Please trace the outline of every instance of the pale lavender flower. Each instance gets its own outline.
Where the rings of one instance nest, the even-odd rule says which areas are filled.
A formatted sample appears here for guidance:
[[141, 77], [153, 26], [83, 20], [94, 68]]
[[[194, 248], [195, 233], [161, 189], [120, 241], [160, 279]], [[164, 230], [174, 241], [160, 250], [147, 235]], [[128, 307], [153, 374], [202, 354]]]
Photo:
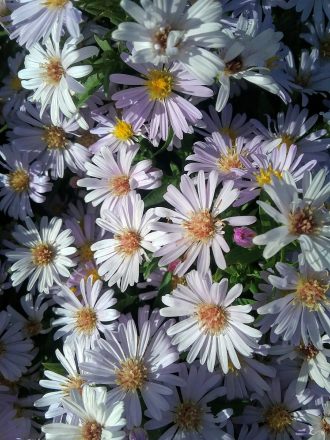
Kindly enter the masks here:
[[[80, 368], [87, 372], [86, 380], [93, 383], [110, 385], [109, 402], [118, 401], [124, 402], [128, 430], [135, 426], [140, 426], [142, 421], [142, 410], [139, 396], [140, 394], [149, 412], [158, 420], [162, 418], [163, 411], [168, 411], [170, 407], [165, 397], [173, 393], [172, 387], [183, 382], [174, 374], [180, 369], [180, 365], [176, 363], [179, 357], [177, 350], [172, 346], [170, 339], [165, 332], [171, 322], [161, 325], [162, 321], [155, 309], [149, 320], [145, 312], [149, 309], [139, 309], [138, 327], [131, 318], [119, 324], [117, 332], [107, 333], [105, 339], [99, 339], [95, 348], [87, 352], [90, 357], [89, 361], [80, 364]], [[158, 328], [155, 332], [155, 322]]]
[[237, 352], [246, 357], [251, 357], [253, 352], [258, 348], [257, 340], [261, 337], [261, 332], [245, 324], [253, 323], [254, 319], [249, 313], [253, 307], [249, 305], [231, 305], [242, 294], [242, 284], [237, 284], [228, 291], [228, 279], [223, 278], [219, 283], [212, 283], [211, 273], [209, 271], [204, 278], [196, 271], [192, 271], [186, 277], [187, 286], [179, 284], [173, 292], [162, 297], [162, 301], [167, 307], [160, 309], [160, 315], [168, 317], [182, 317], [181, 321], [171, 326], [167, 331], [168, 335], [173, 336], [172, 343], [178, 346], [179, 352], [184, 352], [190, 347], [186, 360], [191, 364], [198, 356], [201, 364], [207, 363], [207, 367], [210, 372], [214, 371], [215, 366], [219, 361], [222, 371], [227, 374], [230, 362], [238, 369], [242, 367]]
[[315, 414], [306, 414], [305, 418], [311, 425], [311, 430], [309, 440], [329, 440], [330, 416], [330, 399], [323, 404], [321, 409]]
[[0, 210], [17, 220], [18, 219], [23, 220], [28, 216], [33, 217], [33, 212], [30, 201], [31, 200], [37, 203], [42, 203], [46, 201], [45, 193], [51, 191], [52, 185], [47, 175], [42, 173], [41, 164], [37, 162], [31, 164], [31, 160], [26, 152], [20, 152], [11, 145], [5, 145], [0, 152], [0, 164], [8, 173], [0, 173]]
[[179, 64], [174, 64], [169, 67], [157, 68], [151, 64], [139, 65], [128, 63], [128, 55], [123, 55], [123, 59], [142, 75], [139, 77], [120, 74], [114, 74], [110, 76], [110, 81], [121, 84], [136, 86], [116, 93], [111, 98], [116, 101], [116, 107], [120, 109], [125, 109], [124, 113], [124, 117], [140, 125], [145, 122], [150, 122], [149, 133], [150, 139], [155, 139], [159, 134], [164, 141], [168, 138], [169, 128], [173, 129], [174, 133], [179, 139], [183, 139], [183, 134], [190, 131], [189, 126], [195, 124], [198, 120], [202, 118], [202, 113], [190, 102], [177, 93], [207, 98], [213, 95], [212, 90], [203, 86], [201, 82], [193, 77], [190, 73], [184, 72]]
[[233, 188], [234, 181], [225, 181], [217, 197], [214, 196], [217, 186], [218, 176], [216, 171], [211, 171], [207, 183], [203, 171], [199, 171], [195, 186], [193, 179], [185, 175], [181, 177], [180, 191], [170, 184], [164, 197], [167, 202], [174, 206], [175, 210], [166, 208], [156, 208], [155, 212], [158, 216], [168, 218], [172, 222], [156, 222], [152, 225], [154, 230], [164, 233], [154, 240], [155, 247], [161, 246], [161, 249], [157, 250], [154, 255], [161, 258], [158, 264], [166, 265], [184, 255], [184, 260], [178, 264], [174, 271], [175, 275], [183, 276], [197, 259], [197, 268], [201, 275], [205, 275], [209, 269], [211, 249], [217, 266], [222, 269], [226, 268], [226, 263], [223, 252], [229, 252], [230, 249], [225, 239], [224, 234], [228, 224], [232, 226], [250, 225], [257, 219], [253, 216], [238, 216], [221, 218], [220, 214], [226, 210], [237, 199], [239, 191]]
[[117, 154], [113, 154], [109, 148], [102, 147], [101, 152], [93, 156], [92, 161], [85, 164], [86, 172], [86, 176], [77, 182], [78, 186], [87, 188], [88, 192], [84, 199], [86, 203], [92, 202], [93, 207], [101, 204], [101, 216], [108, 211], [112, 211], [119, 205], [131, 194], [136, 193], [136, 190], [149, 190], [159, 187], [161, 184], [162, 171], [152, 167], [152, 161], [147, 159], [138, 162], [133, 166], [132, 164], [140, 148], [136, 145], [129, 149], [123, 148], [119, 150]]

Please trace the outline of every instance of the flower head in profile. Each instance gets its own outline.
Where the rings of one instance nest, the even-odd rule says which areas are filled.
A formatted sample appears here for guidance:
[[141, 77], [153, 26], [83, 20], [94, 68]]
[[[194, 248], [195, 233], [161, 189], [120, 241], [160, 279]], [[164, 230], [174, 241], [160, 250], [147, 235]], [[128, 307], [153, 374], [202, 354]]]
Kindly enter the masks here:
[[327, 173], [326, 169], [321, 169], [314, 177], [309, 171], [304, 174], [302, 182], [302, 198], [291, 173], [283, 172], [283, 179], [273, 178], [272, 185], [265, 185], [264, 189], [278, 209], [262, 201], [257, 201], [261, 208], [277, 222], [283, 225], [254, 238], [253, 242], [258, 245], [266, 245], [263, 254], [266, 259], [274, 255], [281, 249], [295, 240], [299, 242], [303, 256], [315, 271], [330, 268], [330, 241], [329, 237], [330, 215], [324, 206], [324, 202], [330, 198], [330, 183], [325, 183]]
[[118, 401], [110, 405], [107, 400], [107, 390], [103, 387], [92, 387], [85, 385], [80, 393], [72, 390], [70, 396], [62, 398], [64, 408], [69, 412], [75, 415], [79, 420], [78, 425], [74, 425], [62, 423], [54, 423], [43, 425], [42, 430], [45, 434], [46, 440], [65, 439], [72, 438], [93, 439], [108, 439], [123, 440], [127, 434], [122, 430], [125, 426], [125, 419], [122, 417], [124, 408], [123, 403]]
[[26, 227], [19, 225], [16, 226], [12, 234], [18, 245], [10, 244], [11, 249], [6, 251], [6, 255], [9, 261], [14, 263], [10, 269], [13, 286], [19, 286], [24, 280], [28, 278], [27, 291], [31, 290], [33, 286], [37, 283], [39, 292], [48, 292], [49, 288], [55, 284], [60, 284], [62, 279], [69, 277], [70, 273], [68, 269], [76, 265], [69, 256], [75, 253], [76, 249], [71, 246], [74, 240], [69, 229], [61, 231], [62, 225], [62, 220], [55, 217], [48, 222], [48, 217], [41, 217], [39, 229], [28, 216], [25, 221]]
[[224, 183], [219, 194], [215, 197], [218, 179], [217, 171], [212, 170], [207, 182], [203, 171], [199, 171], [195, 185], [193, 179], [184, 174], [181, 179], [180, 191], [172, 185], [168, 186], [167, 192], [164, 196], [165, 200], [174, 206], [175, 210], [164, 208], [156, 208], [156, 214], [169, 220], [172, 222], [155, 222], [153, 226], [154, 230], [163, 232], [155, 242], [155, 246], [162, 248], [155, 252], [155, 256], [162, 257], [159, 262], [160, 265], [167, 265], [178, 258], [182, 257], [182, 261], [175, 267], [174, 274], [182, 276], [193, 264], [197, 259], [197, 268], [201, 275], [205, 275], [209, 269], [211, 249], [217, 266], [223, 269], [227, 266], [223, 252], [229, 252], [230, 249], [225, 239], [224, 234], [228, 224], [232, 226], [240, 226], [252, 224], [257, 219], [253, 216], [240, 216], [221, 218], [220, 214], [228, 208], [238, 198], [239, 190], [233, 188], [234, 182], [229, 180]]
[[48, 39], [45, 44], [45, 49], [38, 43], [31, 47], [30, 52], [25, 59], [25, 68], [19, 71], [18, 75], [22, 82], [22, 86], [26, 89], [34, 91], [30, 99], [41, 104], [40, 114], [42, 115], [48, 105], [50, 106], [50, 114], [52, 122], [56, 125], [60, 124], [60, 116], [64, 115], [69, 118], [77, 112], [77, 108], [72, 98], [74, 94], [84, 92], [85, 88], [76, 80], [90, 74], [92, 70], [92, 65], [71, 66], [78, 62], [97, 55], [98, 49], [92, 46], [87, 46], [81, 49], [77, 48], [77, 40], [69, 37], [64, 44], [62, 49], [59, 42]]
[[26, 0], [20, 1], [16, 8], [11, 12], [11, 25], [12, 31], [10, 35], [10, 39], [17, 39], [18, 45], [29, 48], [41, 39], [46, 40], [51, 35], [54, 41], [59, 42], [63, 32], [64, 26], [73, 38], [78, 38], [80, 35], [79, 23], [81, 22], [81, 11], [74, 7], [72, 1], [68, 0]]
[[149, 136], [151, 140], [159, 137], [165, 141], [168, 137], [170, 128], [172, 128], [174, 133], [179, 139], [183, 139], [183, 134], [191, 131], [190, 126], [195, 124], [198, 120], [202, 118], [202, 114], [189, 100], [182, 97], [178, 93], [206, 98], [213, 95], [212, 90], [203, 86], [201, 82], [193, 77], [191, 74], [183, 70], [181, 66], [177, 64], [173, 64], [169, 67], [156, 67], [151, 64], [139, 65], [128, 63], [128, 55], [122, 55], [123, 58], [129, 65], [140, 73], [140, 77], [120, 74], [115, 74], [111, 75], [110, 80], [116, 83], [135, 86], [135, 87], [117, 92], [111, 98], [116, 101], [116, 107], [119, 109], [125, 109], [124, 116], [139, 125], [146, 121], [150, 123], [149, 130]]
[[249, 313], [253, 307], [246, 305], [231, 305], [242, 294], [242, 285], [238, 284], [232, 287], [228, 292], [228, 280], [224, 278], [218, 283], [212, 283], [210, 272], [203, 278], [197, 271], [192, 271], [186, 277], [187, 286], [179, 285], [172, 293], [162, 297], [162, 301], [167, 307], [160, 310], [161, 316], [172, 317], [181, 317], [181, 321], [171, 326], [167, 331], [168, 335], [173, 336], [172, 343], [178, 346], [179, 351], [183, 352], [190, 348], [187, 358], [187, 362], [193, 362], [198, 356], [202, 365], [206, 363], [210, 373], [214, 370], [215, 366], [219, 362], [224, 373], [228, 372], [230, 362], [239, 369], [241, 365], [237, 352], [246, 357], [251, 357], [254, 350], [258, 347], [257, 342], [261, 336], [261, 332], [247, 325], [253, 322], [253, 318]]

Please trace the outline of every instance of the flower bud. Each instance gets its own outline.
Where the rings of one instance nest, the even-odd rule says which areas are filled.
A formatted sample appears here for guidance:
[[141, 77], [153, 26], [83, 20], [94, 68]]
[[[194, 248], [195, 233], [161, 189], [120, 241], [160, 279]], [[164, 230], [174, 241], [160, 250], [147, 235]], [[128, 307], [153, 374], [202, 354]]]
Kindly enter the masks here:
[[256, 232], [251, 229], [247, 227], [236, 227], [235, 229], [234, 227], [234, 232], [233, 239], [236, 244], [241, 247], [246, 248], [250, 248], [254, 246], [252, 239], [257, 235]]

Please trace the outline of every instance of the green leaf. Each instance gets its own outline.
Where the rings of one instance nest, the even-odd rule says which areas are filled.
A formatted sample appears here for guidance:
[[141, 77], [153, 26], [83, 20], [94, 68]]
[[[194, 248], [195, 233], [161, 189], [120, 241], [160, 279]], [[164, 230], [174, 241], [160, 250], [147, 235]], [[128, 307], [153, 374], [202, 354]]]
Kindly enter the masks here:
[[99, 88], [100, 88], [103, 82], [103, 75], [99, 73], [95, 73], [88, 77], [88, 78], [84, 84], [84, 85], [86, 89], [82, 94], [78, 95], [78, 99], [77, 104], [78, 107], [82, 106], [95, 91]]
[[44, 362], [46, 363], [42, 363], [44, 370], [52, 371], [52, 372], [65, 376], [67, 375], [67, 373], [63, 366], [59, 363]]
[[244, 265], [252, 263], [259, 260], [261, 258], [263, 249], [257, 249], [259, 248], [246, 249], [238, 247], [237, 248], [233, 248], [226, 257], [227, 266], [229, 267], [234, 264], [242, 264]]
[[112, 51], [112, 49], [108, 41], [100, 38], [95, 34], [94, 33], [94, 38], [96, 42], [99, 46], [104, 52], [108, 51]]
[[143, 276], [145, 280], [150, 276], [150, 274], [158, 268], [158, 259], [154, 258], [149, 261], [145, 261], [143, 265]]

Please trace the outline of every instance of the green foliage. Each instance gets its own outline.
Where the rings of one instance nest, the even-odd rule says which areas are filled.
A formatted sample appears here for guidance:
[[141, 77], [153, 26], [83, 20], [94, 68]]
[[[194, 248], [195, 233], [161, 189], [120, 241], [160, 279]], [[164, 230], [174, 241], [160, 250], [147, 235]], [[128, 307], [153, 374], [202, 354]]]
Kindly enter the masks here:
[[48, 370], [58, 374], [66, 376], [67, 374], [66, 370], [64, 368], [60, 363], [56, 363], [46, 362], [47, 363], [42, 363], [44, 370]]
[[120, 0], [78, 0], [77, 5], [80, 9], [94, 16], [96, 20], [100, 20], [105, 18], [109, 20], [113, 25], [117, 26], [118, 24], [127, 20], [127, 16], [125, 12], [120, 5]]

